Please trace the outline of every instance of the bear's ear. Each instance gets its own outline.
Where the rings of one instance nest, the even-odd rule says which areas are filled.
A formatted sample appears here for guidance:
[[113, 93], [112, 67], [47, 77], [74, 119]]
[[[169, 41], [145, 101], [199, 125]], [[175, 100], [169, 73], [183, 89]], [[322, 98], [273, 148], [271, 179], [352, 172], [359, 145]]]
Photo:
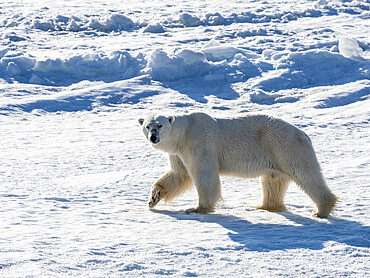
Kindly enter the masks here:
[[144, 121], [143, 117], [142, 119], [141, 117], [138, 121], [140, 125], [143, 125]]
[[175, 121], [175, 117], [174, 116], [170, 116], [167, 118], [168, 120], [171, 124]]

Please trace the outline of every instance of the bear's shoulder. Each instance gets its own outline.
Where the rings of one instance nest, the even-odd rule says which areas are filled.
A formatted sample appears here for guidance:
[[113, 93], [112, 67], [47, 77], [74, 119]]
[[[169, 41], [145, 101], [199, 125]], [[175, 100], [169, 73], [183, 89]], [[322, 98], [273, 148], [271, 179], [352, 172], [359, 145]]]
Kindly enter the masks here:
[[199, 129], [203, 127], [205, 127], [209, 128], [212, 126], [217, 124], [217, 119], [216, 119], [209, 115], [205, 113], [199, 112], [193, 112], [195, 113], [188, 114], [188, 118], [189, 128], [193, 127], [194, 128]]
[[214, 120], [214, 118], [207, 114], [202, 112], [195, 112], [188, 114], [188, 117], [192, 119], [197, 119], [201, 120], [204, 119], [211, 120], [209, 119]]

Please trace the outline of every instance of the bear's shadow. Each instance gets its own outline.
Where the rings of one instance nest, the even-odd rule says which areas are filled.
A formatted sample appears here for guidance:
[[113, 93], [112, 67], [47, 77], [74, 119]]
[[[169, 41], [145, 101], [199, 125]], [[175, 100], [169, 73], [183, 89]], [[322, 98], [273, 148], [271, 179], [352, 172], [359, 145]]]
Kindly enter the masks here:
[[153, 210], [153, 212], [160, 213], [169, 216], [178, 220], [191, 220], [203, 223], [214, 223], [219, 225], [228, 230], [228, 235], [231, 240], [239, 244], [241, 248], [245, 248], [252, 251], [267, 252], [273, 250], [282, 250], [303, 248], [313, 250], [320, 250], [324, 248], [324, 243], [332, 241], [358, 247], [370, 248], [370, 227], [362, 225], [361, 223], [332, 217], [325, 220], [318, 220], [297, 215], [290, 212], [278, 213], [296, 224], [297, 225], [252, 223], [245, 219], [230, 215], [214, 214], [205, 215], [197, 214], [187, 214], [181, 211]]

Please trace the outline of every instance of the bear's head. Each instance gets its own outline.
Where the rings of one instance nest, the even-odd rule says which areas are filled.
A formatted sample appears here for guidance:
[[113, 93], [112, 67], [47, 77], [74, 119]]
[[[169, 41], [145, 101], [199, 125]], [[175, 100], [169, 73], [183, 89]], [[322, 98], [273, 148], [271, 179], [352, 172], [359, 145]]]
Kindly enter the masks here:
[[142, 126], [142, 130], [148, 141], [155, 147], [160, 148], [160, 145], [165, 144], [169, 137], [172, 125], [175, 121], [175, 117], [169, 116], [158, 115], [156, 116], [151, 116], [145, 119], [142, 118], [138, 120], [139, 124]]

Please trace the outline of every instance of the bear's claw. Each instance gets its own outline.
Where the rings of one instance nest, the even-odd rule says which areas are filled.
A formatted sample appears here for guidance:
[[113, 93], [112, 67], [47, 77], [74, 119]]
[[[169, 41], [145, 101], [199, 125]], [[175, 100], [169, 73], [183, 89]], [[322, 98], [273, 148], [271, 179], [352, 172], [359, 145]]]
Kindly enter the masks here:
[[214, 208], [208, 208], [196, 207], [198, 208], [194, 208], [186, 209], [185, 212], [186, 214], [197, 213], [205, 214], [209, 214], [213, 212], [214, 212]]
[[148, 203], [150, 209], [154, 208], [160, 200], [161, 199], [160, 196], [161, 198], [161, 193], [160, 189], [156, 188], [157, 189], [153, 189], [151, 195], [150, 199]]
[[330, 214], [326, 214], [320, 213], [316, 211], [314, 211], [313, 214], [314, 217], [323, 218], [327, 218], [329, 215]]

